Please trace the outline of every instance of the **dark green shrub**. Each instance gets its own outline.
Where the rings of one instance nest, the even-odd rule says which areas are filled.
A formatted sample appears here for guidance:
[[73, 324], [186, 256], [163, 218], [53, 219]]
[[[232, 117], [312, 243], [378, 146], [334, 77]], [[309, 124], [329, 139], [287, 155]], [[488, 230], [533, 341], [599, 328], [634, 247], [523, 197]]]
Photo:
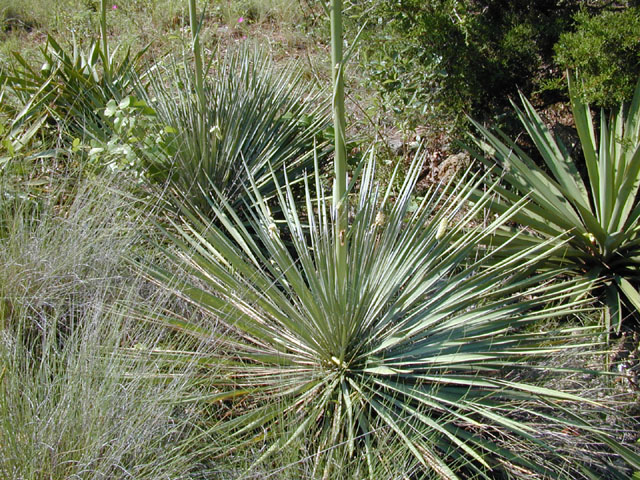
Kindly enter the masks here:
[[553, 46], [561, 35], [570, 25], [572, 15], [577, 9], [577, 2], [545, 1], [540, 2], [491, 0], [480, 2], [472, 0], [437, 0], [429, 2], [418, 0], [379, 1], [373, 11], [377, 22], [370, 29], [371, 41], [363, 42], [366, 52], [365, 63], [374, 69], [375, 87], [390, 98], [390, 105], [401, 104], [403, 98], [416, 99], [430, 103], [432, 109], [453, 114], [460, 120], [464, 111], [480, 114], [501, 112], [508, 103], [509, 96], [516, 94], [518, 88], [527, 92], [533, 91], [540, 78], [555, 73], [549, 70], [553, 55]]
[[586, 11], [579, 12], [575, 17], [575, 31], [563, 33], [555, 49], [555, 61], [564, 69], [578, 70], [582, 81], [581, 90], [584, 101], [600, 106], [613, 107], [626, 100], [630, 99], [633, 94], [635, 84], [640, 74], [640, 7], [616, 11], [606, 11], [594, 16]]
[[351, 4], [357, 26], [369, 19], [365, 40], [360, 44], [361, 59], [372, 87], [381, 95], [383, 107], [411, 126], [453, 122], [459, 127], [464, 126], [464, 113], [485, 119], [510, 112], [509, 99], [517, 96], [519, 91], [530, 97], [538, 93], [537, 101], [548, 104], [567, 100], [564, 78], [566, 68], [578, 69], [585, 84], [585, 100], [597, 105], [613, 106], [631, 97], [635, 80], [640, 72], [640, 37], [640, 16], [637, 2], [583, 2], [576, 0], [507, 1], [503, 0], [380, 0], [376, 2], [353, 0]]

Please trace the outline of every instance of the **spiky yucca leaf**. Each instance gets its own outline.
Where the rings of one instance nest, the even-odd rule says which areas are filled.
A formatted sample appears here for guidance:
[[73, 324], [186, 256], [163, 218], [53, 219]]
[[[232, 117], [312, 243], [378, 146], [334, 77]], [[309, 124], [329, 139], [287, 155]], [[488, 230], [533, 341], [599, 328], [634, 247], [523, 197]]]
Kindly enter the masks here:
[[[513, 141], [500, 131], [496, 135], [479, 124], [474, 123], [481, 136], [475, 140], [482, 152], [477, 154], [490, 166], [499, 165], [503, 181], [512, 188], [497, 188], [502, 197], [489, 205], [497, 212], [503, 212], [526, 196], [531, 201], [513, 218], [534, 233], [520, 236], [516, 248], [527, 248], [555, 238], [559, 241], [568, 241], [567, 247], [551, 258], [553, 266], [566, 265], [590, 279], [601, 279], [607, 283], [601, 297], [607, 304], [605, 323], [607, 331], [615, 325], [618, 332], [622, 322], [621, 296], [637, 309], [640, 309], [640, 295], [637, 289], [640, 284], [640, 204], [637, 199], [640, 186], [640, 81], [630, 105], [611, 115], [608, 123], [604, 110], [601, 114], [599, 139], [595, 132], [590, 110], [576, 95], [572, 96], [573, 113], [586, 165], [587, 182], [583, 181], [578, 164], [561, 141], [553, 136], [529, 101], [521, 95], [524, 111], [515, 106], [520, 120], [528, 132], [549, 172], [546, 172]], [[493, 239], [498, 243], [511, 240], [512, 232], [502, 232]]]
[[[236, 398], [235, 416], [224, 424], [230, 439], [248, 445], [266, 437], [268, 444], [261, 459], [302, 440], [316, 453], [316, 467], [329, 476], [333, 456], [339, 450], [361, 458], [373, 472], [381, 458], [375, 452], [383, 437], [394, 436], [426, 476], [447, 479], [500, 477], [507, 472], [526, 472], [535, 477], [578, 478], [577, 466], [564, 474], [559, 452], [539, 428], [553, 431], [558, 444], [568, 435], [561, 430], [570, 423], [548, 413], [555, 402], [569, 403], [581, 401], [575, 395], [518, 380], [518, 371], [536, 367], [536, 360], [563, 349], [567, 332], [533, 332], [525, 328], [536, 321], [565, 316], [580, 310], [582, 304], [564, 302], [574, 287], [551, 282], [555, 272], [528, 277], [522, 273], [539, 260], [531, 250], [498, 262], [489, 261], [492, 254], [485, 250], [474, 258], [475, 247], [513, 215], [516, 207], [486, 226], [464, 229], [490, 199], [490, 192], [467, 211], [463, 206], [482, 179], [468, 176], [449, 192], [433, 190], [414, 208], [412, 193], [421, 165], [414, 162], [397, 197], [374, 186], [374, 160], [363, 171], [348, 234], [348, 271], [344, 289], [338, 277], [333, 212], [317, 180], [315, 188], [306, 183], [306, 210], [296, 205], [289, 183], [277, 187], [278, 207], [284, 219], [276, 220], [254, 184], [255, 205], [251, 233], [230, 207], [213, 207], [217, 221], [209, 223], [185, 207], [184, 223], [173, 225], [178, 233], [170, 237], [175, 248], [166, 250], [177, 268], [189, 271], [194, 281], [177, 281], [171, 271], [151, 267], [149, 274], [227, 325], [226, 334], [215, 334], [225, 354], [213, 362], [223, 365], [221, 375], [210, 377], [225, 399]], [[207, 336], [206, 327], [168, 318], [167, 323], [198, 336]], [[549, 461], [539, 464], [528, 455], [541, 449]], [[271, 431], [289, 432], [273, 439]]]
[[174, 189], [203, 211], [209, 212], [209, 202], [219, 194], [239, 207], [242, 206], [248, 173], [253, 177], [263, 195], [270, 196], [276, 194], [270, 169], [280, 172], [285, 164], [292, 178], [313, 165], [313, 149], [316, 142], [320, 156], [326, 155], [321, 133], [328, 123], [328, 116], [317, 96], [305, 85], [300, 71], [294, 67], [279, 72], [265, 53], [247, 48], [242, 48], [228, 53], [223, 60], [216, 60], [204, 82], [204, 94], [199, 96], [196, 83], [198, 75], [191, 67], [173, 62], [164, 73], [160, 73], [160, 65], [150, 76], [150, 90], [142, 89], [140, 94], [155, 111], [159, 122], [175, 132], [168, 144], [166, 155], [148, 158], [152, 176], [160, 180], [169, 179]]

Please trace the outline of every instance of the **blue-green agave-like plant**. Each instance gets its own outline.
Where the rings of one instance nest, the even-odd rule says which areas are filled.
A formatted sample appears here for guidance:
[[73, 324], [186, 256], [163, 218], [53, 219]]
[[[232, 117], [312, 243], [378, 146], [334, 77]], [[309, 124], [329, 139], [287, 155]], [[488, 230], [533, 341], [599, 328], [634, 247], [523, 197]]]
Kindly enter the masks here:
[[[547, 249], [545, 244], [496, 261], [491, 251], [475, 249], [522, 207], [515, 206], [487, 225], [466, 228], [491, 198], [490, 191], [469, 209], [464, 206], [482, 180], [469, 174], [447, 191], [433, 190], [415, 207], [411, 194], [421, 167], [414, 162], [398, 195], [375, 186], [373, 160], [364, 169], [346, 236], [335, 235], [334, 212], [317, 179], [315, 188], [306, 181], [306, 207], [297, 206], [290, 184], [276, 181], [278, 216], [254, 184], [251, 228], [227, 205], [212, 205], [216, 220], [211, 223], [185, 204], [182, 223], [174, 223], [166, 252], [174, 268], [148, 267], [149, 275], [203, 309], [218, 328], [168, 315], [163, 321], [180, 332], [219, 342], [219, 355], [198, 360], [217, 366], [207, 380], [218, 393], [212, 399], [234, 401], [232, 417], [213, 428], [226, 431], [227, 448], [266, 442], [259, 461], [300, 442], [313, 452], [315, 469], [327, 479], [337, 458], [360, 458], [373, 479], [386, 459], [379, 447], [391, 437], [425, 478], [520, 478], [580, 478], [592, 458], [581, 458], [571, 447], [576, 430], [587, 436], [592, 428], [564, 412], [590, 403], [572, 393], [548, 388], [517, 373], [534, 372], [547, 355], [591, 344], [589, 338], [568, 344], [569, 331], [535, 331], [530, 324], [578, 313], [584, 304], [569, 297], [577, 285], [554, 282], [556, 271], [527, 276], [527, 269], [540, 261], [535, 252]], [[344, 241], [347, 248], [347, 277], [339, 278], [335, 241]], [[188, 272], [191, 280], [173, 278], [176, 269]], [[611, 478], [626, 478], [614, 472]]]
[[[497, 244], [508, 242], [516, 249], [525, 249], [551, 240], [556, 246], [563, 241], [566, 245], [544, 263], [553, 267], [566, 266], [582, 277], [592, 281], [593, 291], [597, 287], [606, 306], [603, 325], [606, 331], [620, 331], [623, 318], [622, 302], [626, 302], [632, 310], [640, 310], [640, 205], [638, 194], [640, 187], [640, 81], [631, 102], [609, 116], [602, 110], [600, 117], [600, 128], [597, 134], [590, 109], [575, 93], [571, 98], [574, 118], [582, 149], [582, 158], [573, 156], [559, 138], [554, 137], [528, 100], [522, 96], [523, 111], [514, 105], [521, 122], [531, 138], [544, 165], [540, 166], [515, 142], [499, 131], [494, 133], [475, 122], [479, 134], [475, 140], [479, 150], [475, 153], [490, 167], [497, 169], [506, 187], [496, 187], [500, 197], [488, 205], [496, 212], [504, 212], [526, 197], [529, 202], [513, 216], [516, 222], [527, 227], [528, 231], [513, 242], [513, 230], [500, 230], [491, 240]], [[583, 175], [580, 171], [583, 158], [585, 167]], [[571, 91], [576, 80], [569, 82]]]

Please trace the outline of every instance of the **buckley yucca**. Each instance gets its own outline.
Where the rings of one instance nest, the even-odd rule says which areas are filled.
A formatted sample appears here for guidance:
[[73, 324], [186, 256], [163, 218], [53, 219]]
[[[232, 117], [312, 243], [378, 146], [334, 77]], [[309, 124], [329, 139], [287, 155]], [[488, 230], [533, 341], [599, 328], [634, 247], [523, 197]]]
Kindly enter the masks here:
[[[608, 333], [612, 328], [619, 332], [623, 318], [622, 302], [626, 302], [632, 311], [640, 309], [640, 295], [637, 290], [640, 282], [640, 204], [637, 199], [640, 186], [640, 82], [632, 101], [608, 117], [603, 110], [600, 115], [600, 130], [597, 136], [589, 107], [582, 102], [577, 94], [572, 95], [573, 114], [582, 149], [582, 158], [571, 155], [561, 140], [555, 138], [526, 98], [521, 97], [524, 110], [515, 107], [519, 118], [532, 140], [547, 170], [543, 169], [512, 140], [499, 130], [496, 135], [476, 122], [475, 126], [480, 134], [475, 141], [479, 149], [475, 154], [491, 167], [498, 167], [501, 178], [510, 188], [496, 188], [501, 196], [489, 205], [495, 212], [503, 212], [526, 197], [529, 201], [513, 220], [529, 228], [529, 233], [520, 235], [514, 246], [525, 248], [553, 239], [555, 244], [566, 241], [566, 246], [545, 262], [546, 266], [566, 266], [592, 282], [606, 306], [603, 325]], [[491, 240], [495, 243], [512, 242], [512, 230], [502, 230]], [[583, 158], [586, 167], [584, 176], [580, 172]]]
[[[166, 253], [177, 269], [187, 272], [192, 281], [175, 280], [171, 270], [149, 267], [149, 274], [204, 310], [223, 327], [211, 332], [207, 326], [166, 316], [166, 324], [201, 338], [211, 336], [220, 344], [220, 356], [209, 360], [222, 368], [209, 379], [221, 399], [236, 399], [235, 415], [215, 429], [227, 429], [230, 445], [267, 441], [262, 460], [297, 441], [315, 451], [317, 471], [330, 475], [333, 455], [339, 450], [360, 457], [369, 465], [371, 477], [381, 461], [376, 446], [389, 436], [395, 437], [425, 474], [443, 478], [489, 478], [523, 469], [538, 477], [579, 478], [580, 462], [564, 471], [562, 441], [577, 424], [553, 414], [553, 405], [582, 402], [576, 395], [517, 380], [517, 372], [534, 369], [547, 354], [567, 350], [569, 331], [539, 332], [526, 328], [535, 322], [576, 314], [584, 305], [568, 299], [576, 285], [553, 282], [557, 271], [527, 277], [528, 269], [540, 260], [533, 249], [496, 261], [491, 251], [475, 248], [521, 208], [516, 206], [487, 226], [466, 227], [491, 198], [491, 191], [466, 211], [464, 205], [482, 180], [468, 174], [455, 188], [431, 191], [416, 207], [411, 195], [421, 167], [414, 162], [398, 195], [375, 187], [373, 160], [364, 168], [345, 241], [347, 247], [347, 276], [340, 281], [334, 214], [318, 180], [315, 188], [306, 185], [306, 207], [297, 206], [289, 184], [277, 183], [277, 211], [262, 198], [254, 184], [250, 227], [227, 205], [211, 206], [216, 215], [212, 224], [184, 202], [182, 223], [174, 224]], [[527, 452], [544, 451], [547, 461], [535, 463]], [[509, 447], [511, 437], [519, 438], [514, 449]], [[275, 431], [289, 433], [273, 437]], [[539, 432], [542, 417], [546, 426]]]

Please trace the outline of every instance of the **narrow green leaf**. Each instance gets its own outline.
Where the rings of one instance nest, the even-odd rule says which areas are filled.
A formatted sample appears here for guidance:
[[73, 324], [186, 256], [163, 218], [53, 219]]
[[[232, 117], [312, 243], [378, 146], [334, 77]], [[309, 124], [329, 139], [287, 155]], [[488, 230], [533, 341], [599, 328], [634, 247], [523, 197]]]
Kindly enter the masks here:
[[574, 162], [563, 144], [555, 140], [546, 126], [531, 104], [521, 93], [520, 97], [525, 109], [526, 114], [515, 108], [521, 120], [555, 178], [564, 188], [568, 197], [585, 209], [590, 209], [589, 196]]
[[616, 276], [614, 279], [616, 283], [626, 298], [637, 311], [640, 312], [640, 294], [636, 288], [624, 277]]
[[[598, 166], [597, 143], [590, 111], [589, 107], [582, 102], [579, 96], [576, 92], [575, 82], [577, 81], [575, 77], [570, 74], [568, 77], [569, 81], [570, 98], [575, 122], [584, 155], [593, 197], [595, 199], [600, 199], [600, 175]], [[595, 207], [600, 218], [602, 215], [598, 202], [595, 202]]]

